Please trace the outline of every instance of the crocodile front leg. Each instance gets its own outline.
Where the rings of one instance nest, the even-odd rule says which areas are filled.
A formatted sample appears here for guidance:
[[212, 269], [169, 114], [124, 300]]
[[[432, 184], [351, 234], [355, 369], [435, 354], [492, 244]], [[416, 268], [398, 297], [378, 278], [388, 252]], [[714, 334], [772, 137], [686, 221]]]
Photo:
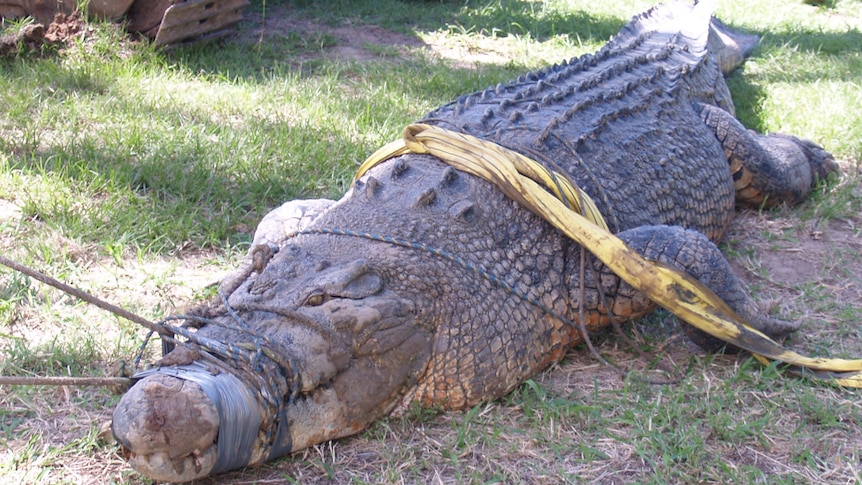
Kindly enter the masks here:
[[737, 202], [754, 207], [770, 207], [785, 203], [793, 206], [806, 199], [811, 189], [818, 180], [826, 179], [830, 174], [838, 172], [839, 168], [829, 153], [813, 142], [788, 135], [780, 134], [759, 135], [745, 128], [732, 114], [712, 105], [698, 104], [697, 108], [704, 123], [713, 130], [727, 157], [733, 177]]
[[[703, 233], [674, 226], [642, 226], [617, 234], [629, 247], [647, 258], [679, 268], [700, 281], [722, 299], [750, 325], [773, 338], [783, 337], [798, 329], [798, 324], [779, 320], [764, 315], [757, 304], [749, 295], [718, 248]], [[604, 302], [610, 306], [611, 315], [620, 321], [637, 318], [653, 310], [657, 306], [613, 273], [601, 262], [595, 260], [585, 275], [586, 295], [585, 308], [597, 310], [592, 312], [589, 327], [608, 325], [610, 321]], [[724, 342], [708, 335], [689, 325], [684, 325], [685, 332], [693, 341], [706, 350], [714, 351], [726, 346]], [[573, 301], [578, 301], [579, 296], [578, 273], [578, 257], [569, 257], [567, 271], [572, 278], [569, 284], [569, 291]], [[605, 297], [601, 297], [595, 288], [600, 288]]]

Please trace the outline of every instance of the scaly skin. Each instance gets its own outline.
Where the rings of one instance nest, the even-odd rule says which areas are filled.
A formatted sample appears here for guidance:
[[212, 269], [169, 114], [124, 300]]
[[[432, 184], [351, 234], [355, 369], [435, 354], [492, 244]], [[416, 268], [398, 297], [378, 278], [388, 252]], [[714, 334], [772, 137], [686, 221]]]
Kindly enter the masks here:
[[[142, 388], [120, 402], [113, 432], [133, 456], [132, 465], [144, 474], [162, 480], [186, 481], [223, 469], [224, 460], [239, 456], [250, 464], [360, 431], [374, 420], [411, 403], [459, 410], [503, 395], [562, 356], [583, 339], [575, 327], [581, 303], [589, 331], [608, 325], [611, 318], [633, 319], [652, 311], [655, 305], [590, 257], [584, 281], [580, 281], [580, 247], [486, 182], [454, 170], [432, 156], [410, 154], [393, 159], [370, 170], [339, 202], [289, 203], [264, 218], [244, 267], [222, 285], [234, 316], [224, 307], [200, 312], [213, 319], [198, 329], [198, 336], [272, 351], [253, 365], [209, 359], [204, 364], [240, 378], [231, 389], [270, 397], [260, 399], [260, 419], [247, 426], [260, 431], [249, 444], [222, 441], [238, 418], [220, 409], [228, 399], [211, 393], [194, 412], [207, 414], [199, 419], [179, 413], [166, 423], [162, 418], [171, 389], [203, 401], [201, 390], [158, 372], [136, 385]], [[830, 156], [813, 143], [782, 135], [759, 136], [749, 133], [732, 117], [733, 107], [716, 59], [706, 51], [733, 44], [734, 36], [717, 23], [709, 27], [707, 5], [694, 7], [678, 4], [641, 14], [598, 54], [584, 57], [463, 98], [428, 115], [424, 122], [490, 139], [565, 172], [593, 198], [613, 229], [628, 246], [646, 257], [681, 268], [708, 286], [754, 326], [773, 336], [783, 336], [797, 327], [761, 315], [713, 242], [721, 238], [731, 220], [738, 191], [743, 203], [796, 203], [804, 197], [816, 179], [836, 170]], [[732, 68], [744, 53], [729, 51], [719, 56], [725, 69]], [[183, 434], [216, 436], [220, 438], [208, 447]], [[713, 342], [692, 331], [696, 341], [711, 347]], [[751, 49], [751, 37], [741, 37], [744, 52]], [[187, 443], [181, 451], [165, 441]], [[248, 328], [269, 339], [249, 336]]]

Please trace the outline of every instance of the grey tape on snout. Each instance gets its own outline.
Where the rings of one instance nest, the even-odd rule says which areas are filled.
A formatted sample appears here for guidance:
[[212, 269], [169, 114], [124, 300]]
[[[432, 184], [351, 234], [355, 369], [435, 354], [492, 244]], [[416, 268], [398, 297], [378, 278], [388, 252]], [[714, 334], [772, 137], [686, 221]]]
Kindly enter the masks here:
[[217, 408], [219, 419], [219, 426], [217, 442], [217, 459], [211, 474], [242, 467], [249, 464], [261, 423], [260, 407], [257, 400], [245, 384], [230, 373], [223, 372], [213, 375], [208, 368], [196, 361], [188, 365], [164, 367], [145, 370], [134, 375], [133, 379], [139, 379], [158, 373], [194, 382], [201, 387]]

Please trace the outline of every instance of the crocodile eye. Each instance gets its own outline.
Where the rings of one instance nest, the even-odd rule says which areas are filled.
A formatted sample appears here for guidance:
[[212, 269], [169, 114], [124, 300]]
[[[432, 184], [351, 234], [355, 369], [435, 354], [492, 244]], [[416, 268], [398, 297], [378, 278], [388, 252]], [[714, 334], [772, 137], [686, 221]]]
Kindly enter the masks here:
[[323, 292], [318, 290], [309, 295], [306, 299], [304, 304], [307, 306], [319, 306], [323, 304], [326, 300], [326, 296]]

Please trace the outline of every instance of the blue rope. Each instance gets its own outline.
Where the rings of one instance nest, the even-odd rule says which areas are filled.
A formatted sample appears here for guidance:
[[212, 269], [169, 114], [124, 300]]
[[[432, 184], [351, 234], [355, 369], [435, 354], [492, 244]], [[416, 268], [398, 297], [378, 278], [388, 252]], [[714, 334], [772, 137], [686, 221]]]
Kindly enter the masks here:
[[256, 352], [253, 358], [252, 365], [255, 371], [260, 372], [264, 371], [260, 360], [263, 355], [263, 350], [261, 344], [262, 336], [253, 331], [249, 325], [239, 316], [229, 304], [226, 296], [219, 289], [218, 294], [227, 311], [230, 316], [239, 326], [242, 331], [253, 336], [252, 340], [255, 346]]

